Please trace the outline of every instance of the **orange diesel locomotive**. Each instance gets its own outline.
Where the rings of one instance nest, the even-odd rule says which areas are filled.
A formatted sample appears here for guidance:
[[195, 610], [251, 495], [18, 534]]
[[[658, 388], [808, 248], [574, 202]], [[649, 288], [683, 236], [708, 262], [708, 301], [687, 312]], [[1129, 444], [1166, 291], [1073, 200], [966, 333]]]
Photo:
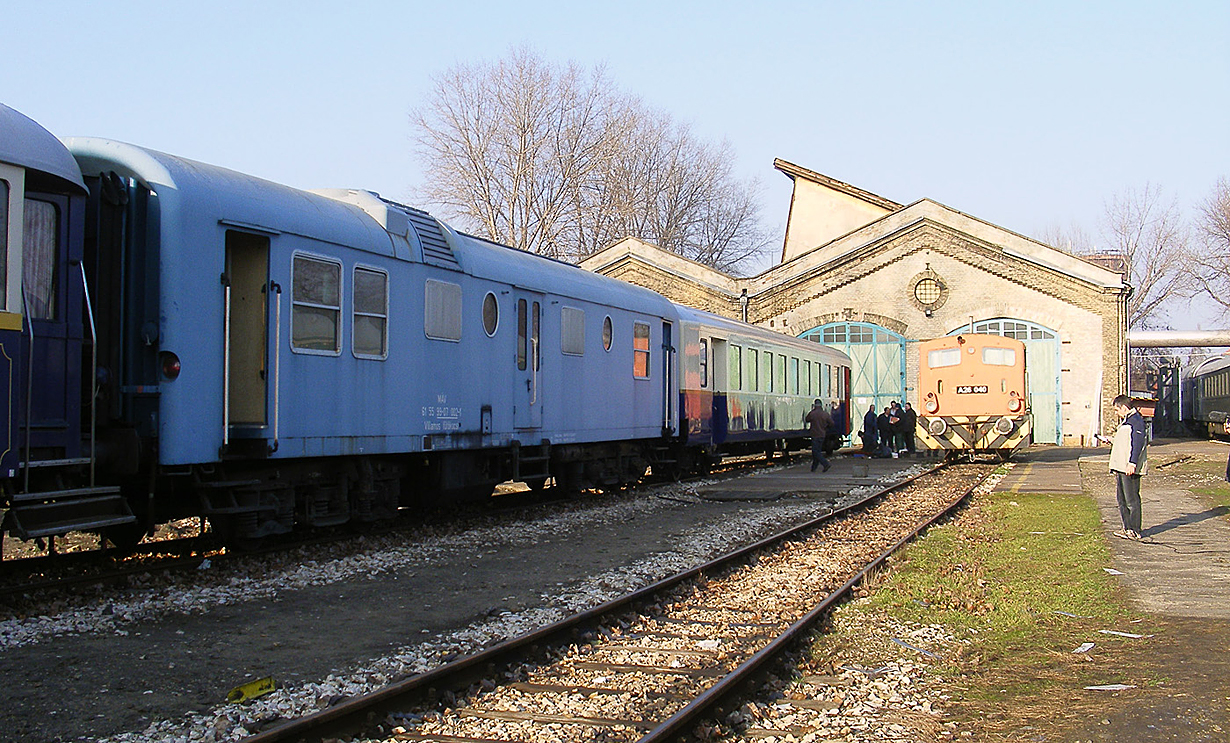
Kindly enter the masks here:
[[918, 393], [918, 437], [924, 448], [945, 451], [951, 455], [963, 452], [995, 452], [1006, 459], [1013, 451], [1030, 443], [1032, 430], [1028, 402], [1024, 344], [1018, 340], [997, 335], [961, 334], [919, 342], [920, 366]]

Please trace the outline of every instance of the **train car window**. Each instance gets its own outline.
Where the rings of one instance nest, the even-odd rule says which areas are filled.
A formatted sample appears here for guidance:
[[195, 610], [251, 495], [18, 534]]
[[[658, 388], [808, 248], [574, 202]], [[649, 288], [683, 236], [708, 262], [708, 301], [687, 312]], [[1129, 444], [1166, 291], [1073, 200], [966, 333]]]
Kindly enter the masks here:
[[387, 359], [388, 289], [388, 277], [386, 273], [378, 270], [356, 267], [353, 276], [353, 301], [352, 340], [353, 352], [357, 357], [379, 359]]
[[730, 389], [734, 391], [740, 391], [743, 389], [742, 370], [742, 347], [737, 345], [732, 345], [730, 348], [728, 373], [730, 385]]
[[813, 378], [812, 371], [812, 363], [808, 361], [803, 361], [803, 370], [804, 378], [803, 383], [805, 391], [803, 394], [807, 396], [815, 396], [816, 393], [812, 383]]
[[763, 372], [762, 377], [764, 381], [764, 391], [769, 393], [773, 392], [774, 388], [773, 361], [774, 353], [766, 351], [763, 355]]
[[789, 377], [790, 393], [795, 395], [799, 394], [799, 358], [790, 358]]
[[462, 290], [461, 285], [428, 279], [425, 284], [425, 334], [431, 339], [451, 341], [460, 341], [462, 333]]
[[929, 351], [927, 357], [928, 368], [940, 368], [959, 365], [961, 360], [961, 353], [959, 348], [950, 348], [948, 349], [937, 349]]
[[527, 350], [528, 340], [528, 302], [524, 299], [517, 299], [517, 334], [516, 357], [517, 368], [522, 371], [526, 370], [528, 365], [528, 354]]
[[639, 378], [648, 378], [650, 367], [650, 329], [649, 325], [637, 322], [634, 326], [633, 342], [634, 352], [634, 377]]
[[339, 328], [341, 312], [341, 264], [335, 261], [319, 259], [301, 255], [294, 255], [292, 267], [292, 348], [301, 351], [339, 354], [341, 349]]
[[561, 310], [561, 347], [562, 353], [570, 355], [584, 355], [585, 345], [585, 312], [581, 309], [564, 306]]
[[700, 339], [699, 344], [699, 360], [700, 386], [703, 388], [708, 386], [708, 370], [709, 366], [708, 359], [708, 339]]
[[982, 359], [983, 363], [989, 365], [1012, 366], [1016, 365], [1016, 354], [1015, 349], [1007, 348], [985, 347], [982, 350]]
[[25, 199], [23, 234], [23, 293], [32, 319], [55, 319], [57, 314], [57, 262], [59, 250], [59, 211], [56, 205], [45, 201]]
[[748, 348], [748, 358], [746, 368], [748, 376], [747, 391], [755, 392], [759, 390], [759, 350]]
[[540, 370], [541, 351], [540, 334], [540, 322], [541, 308], [539, 302], [533, 301], [531, 311], [531, 345], [533, 360], [533, 367], [534, 371]]
[[499, 310], [498, 301], [494, 293], [488, 292], [484, 298], [482, 310], [482, 315], [484, 330], [489, 337], [493, 337], [498, 329], [499, 317]]
[[608, 352], [611, 350], [613, 341], [613, 326], [611, 316], [606, 316], [603, 322], [602, 335], [602, 339], [604, 350]]
[[787, 365], [787, 357], [782, 354], [778, 354], [775, 361], [776, 381], [776, 387], [782, 395], [788, 393], [786, 381], [787, 381], [786, 369]]
[[0, 179], [0, 309], [7, 309], [7, 290], [8, 246], [9, 200], [10, 190], [8, 182]]
[[832, 397], [833, 393], [832, 380], [833, 376], [832, 369], [832, 365], [828, 364], [818, 365], [818, 370], [821, 374], [821, 383], [822, 389], [820, 395], [823, 397]]

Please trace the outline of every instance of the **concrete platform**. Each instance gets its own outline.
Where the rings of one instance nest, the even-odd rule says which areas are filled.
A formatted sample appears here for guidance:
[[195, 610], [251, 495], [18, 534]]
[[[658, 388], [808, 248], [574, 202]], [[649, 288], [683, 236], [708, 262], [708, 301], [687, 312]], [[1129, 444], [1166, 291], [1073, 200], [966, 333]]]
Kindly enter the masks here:
[[[1224, 442], [1171, 440], [1152, 443], [1149, 450], [1149, 471], [1142, 480], [1142, 541], [1136, 542], [1108, 536], [1115, 558], [1115, 566], [1143, 609], [1163, 615], [1212, 619], [1230, 619], [1230, 508], [1214, 504], [1211, 498], [1194, 493], [1194, 489], [1211, 489], [1226, 485], [1223, 478], [1228, 449]], [[1115, 496], [1115, 481], [1108, 471], [1109, 449], [1081, 458], [1080, 469], [1086, 490], [1096, 499], [1107, 534], [1122, 527]]]
[[997, 490], [1010, 492], [1079, 494], [1083, 492], [1083, 486], [1079, 463], [1082, 456], [1093, 454], [1097, 450], [1051, 446], [1035, 446], [1013, 457], [1016, 465], [998, 485]]
[[1109, 471], [1109, 447], [1089, 449], [1034, 446], [1016, 457], [1017, 465], [999, 484], [996, 490], [1010, 492], [1073, 494], [1087, 493], [1098, 505], [1105, 531], [1123, 581], [1143, 610], [1170, 616], [1230, 619], [1230, 509], [1193, 493], [1193, 488], [1214, 488], [1225, 484], [1221, 478], [1229, 448], [1221, 442], [1186, 440], [1165, 440], [1152, 443], [1149, 450], [1149, 472], [1142, 481], [1143, 541], [1137, 542], [1112, 537], [1112, 532], [1122, 528], [1115, 493], [1115, 480]]
[[746, 500], [751, 501], [775, 500], [784, 497], [835, 498], [857, 488], [875, 485], [887, 477], [904, 477], [907, 470], [917, 465], [931, 466], [935, 460], [886, 458], [874, 459], [840, 454], [831, 459], [832, 466], [828, 472], [810, 472], [810, 458], [805, 459], [804, 463], [763, 472], [740, 478], [697, 488], [697, 495], [707, 500], [720, 501]]

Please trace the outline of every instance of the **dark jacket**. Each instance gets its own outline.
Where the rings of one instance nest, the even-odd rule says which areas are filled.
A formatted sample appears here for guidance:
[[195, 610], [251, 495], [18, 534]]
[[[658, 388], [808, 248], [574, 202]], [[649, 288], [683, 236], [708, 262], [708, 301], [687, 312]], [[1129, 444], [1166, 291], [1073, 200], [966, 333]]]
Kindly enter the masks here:
[[[865, 449], [869, 450], [874, 449], [878, 442], [877, 423], [877, 419], [874, 410], [869, 410], [865, 415], [863, 419], [863, 441]], [[1228, 464], [1228, 471], [1230, 471], [1230, 464]]]
[[810, 434], [813, 439], [823, 440], [826, 436], [829, 429], [833, 424], [833, 419], [827, 410], [822, 406], [817, 406], [805, 415], [804, 419], [810, 426]]
[[911, 408], [902, 410], [902, 430], [907, 433], [911, 433], [915, 431], [917, 424], [917, 412]]

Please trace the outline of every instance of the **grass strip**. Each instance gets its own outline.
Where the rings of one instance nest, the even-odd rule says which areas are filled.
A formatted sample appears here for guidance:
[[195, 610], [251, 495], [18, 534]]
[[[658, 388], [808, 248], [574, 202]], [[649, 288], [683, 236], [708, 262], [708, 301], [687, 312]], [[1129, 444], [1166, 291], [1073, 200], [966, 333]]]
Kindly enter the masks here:
[[[1138, 639], [1100, 633], [1101, 628], [1140, 634], [1142, 616], [1128, 606], [1126, 593], [1104, 568], [1111, 565], [1111, 556], [1095, 503], [1086, 495], [997, 492], [977, 495], [954, 520], [933, 529], [901, 553], [868, 587], [867, 597], [843, 607], [839, 612], [863, 612], [911, 625], [938, 625], [962, 641], [957, 650], [926, 661], [947, 685], [950, 713], [983, 735], [1057, 729], [1090, 718], [1104, 701], [1091, 698], [1084, 686], [1122, 683], [1142, 687], [1162, 681], [1134, 659], [1145, 650]], [[821, 636], [813, 649], [813, 660], [851, 658], [864, 638], [840, 636], [842, 622], [836, 621], [837, 634]], [[1090, 641], [1094, 649], [1079, 654], [1072, 651]]]

